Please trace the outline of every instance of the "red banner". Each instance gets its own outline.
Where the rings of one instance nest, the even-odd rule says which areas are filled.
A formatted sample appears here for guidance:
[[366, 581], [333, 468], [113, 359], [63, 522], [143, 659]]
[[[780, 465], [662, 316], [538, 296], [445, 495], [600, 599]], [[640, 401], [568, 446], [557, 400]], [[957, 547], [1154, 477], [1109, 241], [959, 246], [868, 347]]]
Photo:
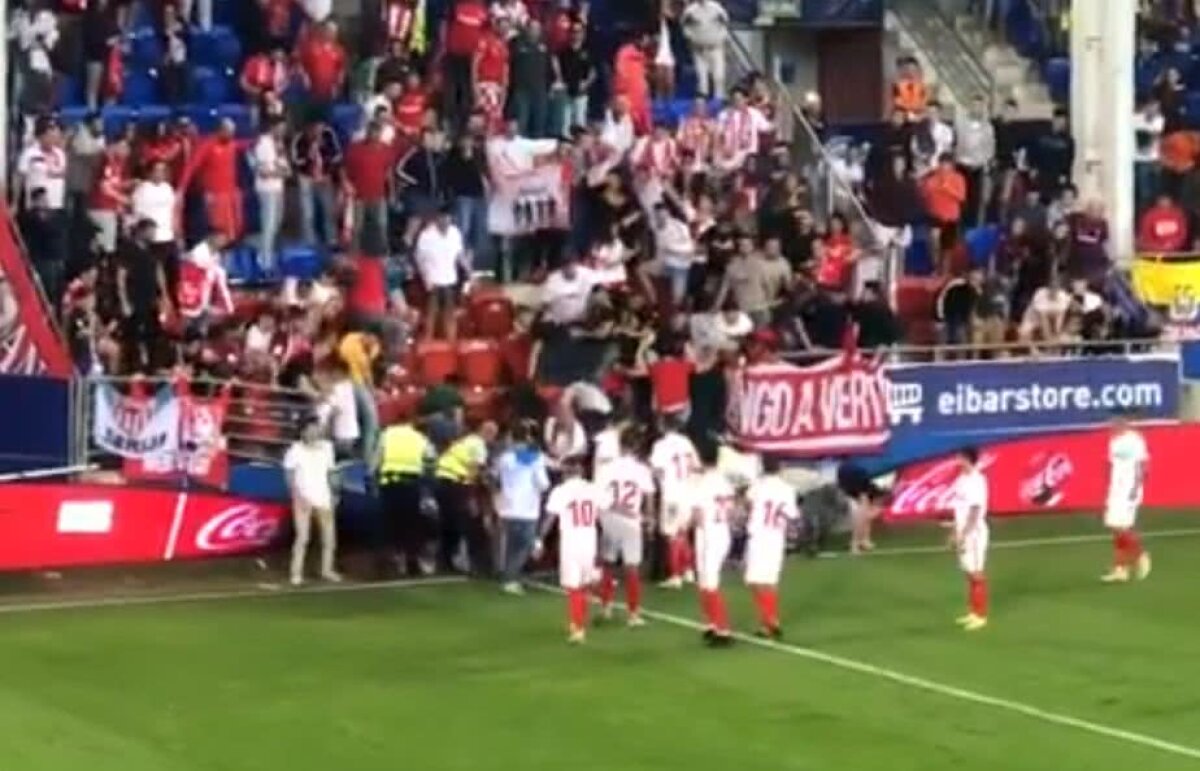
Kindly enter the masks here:
[[19, 246], [10, 212], [4, 202], [0, 201], [0, 280], [0, 374], [34, 375], [41, 374], [70, 377], [73, 367], [64, 343], [55, 327], [39, 293], [33, 276]]
[[880, 364], [852, 351], [804, 369], [783, 362], [754, 365], [734, 372], [730, 379], [728, 418], [731, 433], [742, 448], [757, 452], [768, 452], [796, 457], [817, 457], [880, 451], [891, 437], [888, 403], [889, 383]]
[[11, 484], [0, 486], [0, 571], [143, 563], [255, 553], [266, 549], [281, 532], [290, 516], [287, 506], [227, 496], [116, 486], [80, 484]]
[[[1102, 512], [1107, 496], [1109, 431], [1099, 430], [1052, 435], [989, 446], [980, 450], [980, 461], [989, 482], [989, 514], [1003, 516], [1039, 513]], [[1151, 455], [1143, 505], [1149, 508], [1186, 508], [1200, 505], [1200, 486], [1179, 483], [1195, 474], [1191, 453], [1200, 442], [1200, 425], [1153, 426], [1141, 429]], [[906, 468], [898, 475], [887, 517], [894, 521], [934, 518], [950, 513], [951, 489], [960, 469], [956, 456], [948, 456]]]

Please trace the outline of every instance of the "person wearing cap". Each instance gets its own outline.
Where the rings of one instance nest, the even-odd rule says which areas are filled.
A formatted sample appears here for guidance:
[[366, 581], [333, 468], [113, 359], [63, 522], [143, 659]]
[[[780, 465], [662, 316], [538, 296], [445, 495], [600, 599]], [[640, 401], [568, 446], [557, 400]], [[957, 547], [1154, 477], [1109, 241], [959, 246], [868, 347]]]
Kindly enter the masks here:
[[423, 228], [417, 238], [414, 250], [414, 258], [421, 278], [429, 295], [426, 318], [426, 339], [433, 339], [440, 328], [444, 328], [446, 339], [452, 342], [457, 339], [457, 320], [455, 314], [458, 302], [459, 271], [469, 278], [471, 270], [462, 234], [454, 224], [449, 207], [444, 207], [438, 211], [434, 220]]
[[286, 475], [291, 501], [295, 534], [291, 554], [289, 577], [292, 586], [301, 586], [304, 581], [304, 563], [314, 518], [321, 533], [320, 575], [327, 581], [336, 583], [342, 580], [335, 568], [336, 545], [335, 506], [332, 479], [336, 469], [332, 443], [322, 435], [319, 419], [314, 416], [307, 419], [302, 427], [300, 439], [290, 446], [283, 457], [282, 465]]

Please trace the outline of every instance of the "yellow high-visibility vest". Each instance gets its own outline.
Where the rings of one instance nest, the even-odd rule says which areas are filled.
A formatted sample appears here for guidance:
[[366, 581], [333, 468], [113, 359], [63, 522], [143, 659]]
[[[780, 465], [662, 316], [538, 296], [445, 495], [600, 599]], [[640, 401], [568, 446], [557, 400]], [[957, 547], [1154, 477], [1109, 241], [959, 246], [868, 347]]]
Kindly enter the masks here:
[[426, 457], [430, 454], [430, 441], [419, 431], [409, 425], [397, 425], [386, 428], [381, 437], [382, 460], [380, 470], [380, 477], [407, 476], [419, 476], [424, 473]]
[[486, 445], [481, 437], [471, 434], [461, 438], [455, 442], [442, 454], [437, 463], [436, 476], [441, 479], [462, 483], [471, 482], [478, 469], [478, 460], [486, 455]]

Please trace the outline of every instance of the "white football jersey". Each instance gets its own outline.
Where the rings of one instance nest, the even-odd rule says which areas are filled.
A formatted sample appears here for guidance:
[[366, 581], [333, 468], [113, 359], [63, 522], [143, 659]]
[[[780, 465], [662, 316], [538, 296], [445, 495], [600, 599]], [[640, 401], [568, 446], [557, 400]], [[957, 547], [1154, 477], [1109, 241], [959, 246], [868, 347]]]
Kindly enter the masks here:
[[953, 510], [955, 527], [957, 532], [961, 533], [970, 520], [972, 512], [978, 508], [980, 512], [979, 526], [986, 526], [986, 519], [988, 503], [988, 483], [985, 474], [977, 468], [962, 472], [954, 484], [953, 493]]
[[736, 491], [724, 475], [716, 471], [709, 471], [692, 478], [688, 485], [692, 516], [698, 528], [709, 535], [730, 533], [730, 521], [734, 513], [736, 497]]
[[1136, 504], [1142, 501], [1142, 477], [1145, 465], [1149, 462], [1148, 448], [1143, 437], [1134, 430], [1126, 430], [1112, 437], [1109, 444], [1110, 480], [1108, 496], [1110, 500]]
[[593, 482], [577, 477], [564, 481], [551, 490], [545, 505], [546, 514], [557, 519], [560, 532], [561, 550], [576, 551], [595, 551], [597, 538], [597, 519], [604, 501], [601, 491]]
[[617, 428], [611, 427], [600, 432], [594, 437], [593, 480], [598, 478], [605, 465], [617, 459], [621, 455], [620, 440], [620, 433]]
[[650, 464], [659, 479], [664, 497], [671, 498], [686, 492], [689, 480], [699, 470], [699, 461], [697, 452], [691, 440], [679, 433], [670, 433], [657, 440], [652, 449]]
[[789, 523], [799, 518], [800, 512], [796, 502], [796, 490], [777, 475], [768, 475], [752, 483], [746, 494], [749, 512], [747, 531], [752, 539], [777, 539], [782, 542], [786, 540]]
[[656, 491], [653, 475], [649, 467], [635, 457], [623, 455], [608, 463], [600, 470], [595, 482], [605, 497], [603, 511], [616, 513], [633, 518], [640, 518], [646, 497], [652, 495]]

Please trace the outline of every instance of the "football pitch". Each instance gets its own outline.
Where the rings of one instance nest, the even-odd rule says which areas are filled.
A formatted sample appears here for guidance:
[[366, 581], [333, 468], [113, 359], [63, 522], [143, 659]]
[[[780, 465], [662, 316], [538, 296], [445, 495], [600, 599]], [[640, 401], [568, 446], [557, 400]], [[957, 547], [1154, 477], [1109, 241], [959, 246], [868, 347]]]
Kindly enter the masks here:
[[[939, 529], [921, 527], [881, 536], [881, 554], [859, 559], [792, 559], [781, 592], [787, 637], [780, 645], [744, 638], [730, 650], [707, 650], [699, 642], [696, 600], [691, 592], [648, 591], [649, 626], [634, 631], [617, 622], [595, 627], [582, 648], [565, 645], [563, 600], [547, 588], [518, 598], [503, 596], [492, 586], [458, 581], [290, 592], [246, 588], [184, 596], [136, 596], [104, 603], [56, 601], [0, 606], [0, 768], [18, 771], [150, 771], [450, 769], [602, 770], [965, 769], [1200, 769], [1200, 514], [1147, 516], [1155, 572], [1147, 582], [1107, 587], [1097, 581], [1111, 554], [1095, 519], [1071, 518], [1006, 521], [993, 524], [991, 627], [968, 635], [952, 623], [963, 607], [963, 587]], [[753, 604], [732, 571], [726, 583], [737, 627], [754, 629]]]

